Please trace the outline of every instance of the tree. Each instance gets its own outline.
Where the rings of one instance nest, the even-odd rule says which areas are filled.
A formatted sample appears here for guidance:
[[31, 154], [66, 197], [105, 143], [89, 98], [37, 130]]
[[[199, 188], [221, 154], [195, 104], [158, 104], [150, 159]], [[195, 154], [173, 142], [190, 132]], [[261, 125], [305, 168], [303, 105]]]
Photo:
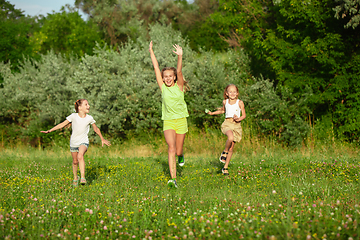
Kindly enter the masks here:
[[99, 34], [97, 26], [90, 20], [88, 21], [84, 21], [76, 10], [68, 5], [64, 7], [62, 7], [61, 12], [49, 14], [46, 18], [42, 20], [43, 24], [40, 31], [36, 32], [31, 39], [32, 43], [36, 46], [36, 52], [44, 54], [51, 50], [52, 50], [56, 53], [62, 53], [68, 56], [72, 54], [75, 54], [81, 57], [87, 54], [91, 55], [97, 42], [102, 43], [101, 35]]
[[343, 26], [346, 28], [352, 27], [354, 29], [359, 25], [360, 21], [360, 1], [358, 0], [337, 0], [336, 2], [340, 3], [335, 8], [334, 6], [335, 16], [338, 19], [344, 19], [348, 22]]
[[[209, 28], [201, 27], [205, 30], [199, 29], [207, 17], [216, 10], [218, 5], [216, 0], [197, 0], [190, 4], [184, 0], [171, 0], [167, 1], [155, 0], [143, 0], [137, 1], [133, 0], [129, 1], [125, 0], [100, 0], [95, 2], [87, 0], [76, 0], [75, 5], [80, 8], [90, 16], [97, 23], [104, 35], [107, 43], [111, 45], [118, 45], [126, 42], [130, 39], [136, 42], [139, 37], [146, 38], [148, 35], [149, 26], [156, 23], [171, 25], [173, 29], [181, 31], [183, 35], [188, 37], [190, 44], [193, 49], [197, 49], [205, 44], [209, 45], [210, 37], [214, 36], [206, 33]], [[210, 42], [215, 44], [216, 40]]]
[[[356, 106], [360, 104], [357, 94], [360, 90], [360, 86], [358, 85], [360, 68], [358, 64], [360, 50], [359, 37], [359, 31], [343, 28], [343, 20], [337, 20], [334, 16], [335, 1], [329, 0], [320, 0], [308, 2], [294, 0], [290, 1], [277, 1], [271, 9], [269, 17], [276, 23], [268, 28], [265, 34], [257, 33], [255, 40], [253, 52], [267, 63], [274, 75], [274, 82], [275, 86], [279, 85], [280, 90], [285, 87], [291, 90], [293, 96], [300, 99], [310, 87], [312, 94], [306, 101], [309, 108], [309, 114], [313, 114], [315, 119], [331, 118], [335, 131], [339, 136], [351, 141], [358, 139], [360, 114]], [[284, 95], [279, 90], [278, 95]], [[301, 117], [306, 120], [307, 115]], [[346, 118], [350, 116], [351, 120]]]
[[16, 9], [15, 6], [6, 1], [2, 1], [0, 5], [1, 6], [0, 17], [0, 32], [1, 36], [0, 43], [0, 61], [7, 63], [10, 62], [13, 70], [18, 70], [19, 61], [23, 60], [23, 56], [30, 56], [34, 57], [31, 42], [28, 40], [32, 33], [38, 26], [34, 18], [26, 17], [20, 9]]

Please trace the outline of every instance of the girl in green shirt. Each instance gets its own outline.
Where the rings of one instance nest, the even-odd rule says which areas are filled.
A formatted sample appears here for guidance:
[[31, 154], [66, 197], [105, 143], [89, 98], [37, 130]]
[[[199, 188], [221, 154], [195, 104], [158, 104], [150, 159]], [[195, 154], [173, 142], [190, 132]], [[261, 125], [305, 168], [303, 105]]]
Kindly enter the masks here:
[[149, 47], [149, 50], [155, 73], [157, 82], [162, 93], [162, 119], [164, 122], [163, 128], [165, 139], [168, 145], [168, 159], [171, 178], [168, 182], [169, 186], [177, 187], [176, 176], [176, 164], [175, 155], [177, 155], [179, 164], [181, 167], [186, 163], [183, 154], [183, 146], [186, 133], [188, 130], [187, 121], [186, 117], [189, 116], [186, 104], [184, 100], [184, 94], [186, 86], [186, 82], [184, 79], [182, 72], [182, 61], [183, 49], [178, 45], [173, 45], [176, 51], [173, 51], [178, 57], [177, 69], [173, 67], [167, 67], [160, 70], [159, 66], [152, 48], [153, 44], [151, 40]]

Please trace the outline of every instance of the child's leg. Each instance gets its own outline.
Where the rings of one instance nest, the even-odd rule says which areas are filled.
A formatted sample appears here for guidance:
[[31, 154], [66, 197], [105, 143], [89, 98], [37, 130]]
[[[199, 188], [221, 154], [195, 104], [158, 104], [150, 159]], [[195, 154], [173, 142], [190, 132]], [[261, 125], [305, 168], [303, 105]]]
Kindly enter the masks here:
[[85, 165], [84, 156], [87, 150], [87, 147], [85, 145], [81, 145], [79, 148], [79, 151], [77, 155], [77, 158], [79, 165], [80, 170], [81, 178], [85, 178]]
[[[230, 130], [229, 129], [226, 133], [226, 134], [228, 138], [226, 142], [224, 152], [226, 152], [228, 153], [226, 157], [226, 161], [224, 167], [224, 168], [228, 168], [232, 154], [234, 145], [234, 139], [233, 132]], [[228, 173], [227, 169], [226, 171], [225, 169], [225, 173]]]
[[171, 129], [167, 130], [165, 130], [164, 133], [165, 139], [168, 145], [168, 159], [170, 174], [172, 179], [176, 178], [176, 163], [175, 159], [176, 147], [176, 135], [175, 130]]
[[78, 152], [71, 152], [71, 153], [73, 160], [72, 166], [74, 178], [74, 180], [78, 180], [77, 177], [77, 173], [78, 165], [79, 163], [77, 158]]
[[[229, 164], [233, 153], [233, 149], [235, 144], [235, 142], [232, 142], [230, 148], [229, 148], [227, 156], [225, 166], [224, 164], [224, 168], [225, 168], [227, 169]], [[229, 171], [225, 170], [225, 173], [229, 173], [227, 172]]]
[[178, 156], [182, 156], [183, 154], [183, 146], [186, 134], [176, 134], [176, 155]]
[[228, 138], [226, 142], [224, 152], [228, 152], [231, 147], [234, 140], [233, 132], [230, 130], [229, 129], [226, 133], [226, 134]]

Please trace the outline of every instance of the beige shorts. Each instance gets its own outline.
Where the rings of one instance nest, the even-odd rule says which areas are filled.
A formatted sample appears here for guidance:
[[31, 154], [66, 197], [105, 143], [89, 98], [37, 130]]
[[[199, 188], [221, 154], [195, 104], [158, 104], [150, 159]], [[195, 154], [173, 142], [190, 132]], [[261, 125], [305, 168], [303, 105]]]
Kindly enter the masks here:
[[234, 140], [236, 142], [240, 142], [242, 138], [242, 132], [241, 123], [230, 122], [230, 121], [225, 120], [221, 126], [221, 130], [223, 134], [227, 134], [225, 133], [230, 130], [233, 132]]

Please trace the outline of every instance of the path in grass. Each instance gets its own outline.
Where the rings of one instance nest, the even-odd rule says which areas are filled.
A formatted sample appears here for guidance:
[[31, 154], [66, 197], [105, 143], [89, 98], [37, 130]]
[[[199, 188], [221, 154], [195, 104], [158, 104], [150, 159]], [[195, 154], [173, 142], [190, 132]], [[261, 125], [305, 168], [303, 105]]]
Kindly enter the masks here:
[[124, 158], [87, 157], [86, 173], [88, 182], [87, 186], [72, 187], [71, 161], [69, 157], [38, 157], [30, 156], [17, 158], [7, 155], [0, 159], [0, 238], [17, 239], [59, 238], [76, 239], [117, 239], [158, 239], [162, 237], [184, 239], [227, 239], [231, 238], [290, 239], [335, 239], [360, 238], [358, 227], [360, 205], [359, 186], [359, 172], [360, 166], [355, 159], [326, 157], [321, 159], [285, 156], [281, 158], [265, 157], [255, 157], [244, 160], [235, 159], [230, 166], [230, 177], [221, 176], [221, 164], [216, 157], [202, 158], [186, 158], [185, 167], [178, 167], [178, 189], [169, 189], [166, 184], [169, 178], [167, 157], [122, 159]]

